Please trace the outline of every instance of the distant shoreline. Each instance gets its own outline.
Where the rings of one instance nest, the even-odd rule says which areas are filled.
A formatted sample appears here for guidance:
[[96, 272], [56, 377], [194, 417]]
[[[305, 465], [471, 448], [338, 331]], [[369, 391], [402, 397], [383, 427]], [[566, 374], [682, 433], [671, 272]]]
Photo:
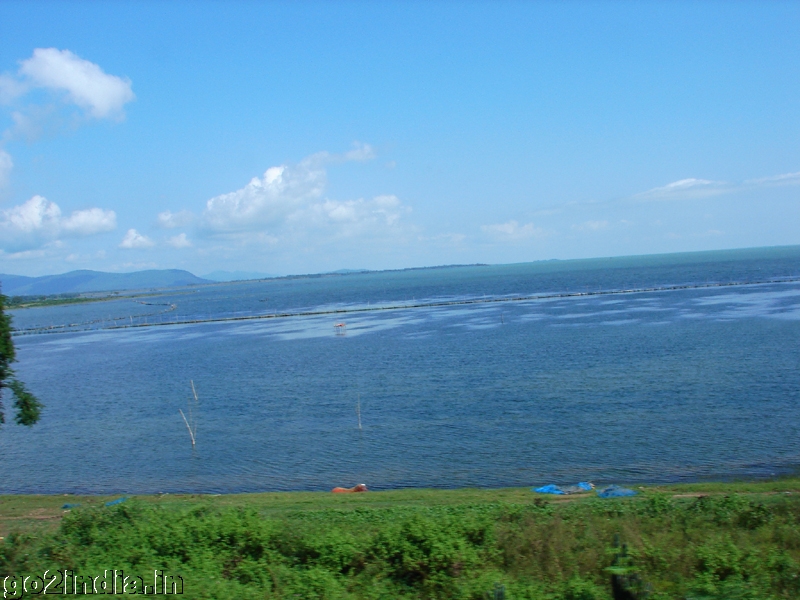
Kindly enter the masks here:
[[[311, 311], [290, 312], [224, 317], [213, 317], [209, 318], [137, 323], [107, 326], [102, 330], [113, 330], [137, 328], [226, 322], [292, 318], [331, 315], [339, 315], [413, 309], [436, 308], [465, 305], [494, 304], [568, 298], [647, 293], [653, 293], [695, 289], [751, 286], [782, 283], [792, 283], [800, 281], [799, 277], [787, 277], [767, 280], [735, 282], [722, 282], [614, 290], [604, 290], [581, 292], [570, 292], [503, 297], [481, 298], [428, 302], [396, 303], [385, 305]], [[73, 324], [12, 330], [12, 336], [51, 333], [71, 333], [85, 331], [97, 331], [95, 328], [76, 328]], [[139, 296], [119, 296], [103, 300], [134, 298]]]
[[[127, 293], [171, 289], [183, 287], [200, 287], [239, 284], [244, 282], [305, 279], [316, 279], [329, 277], [387, 273], [395, 273], [478, 267], [498, 267], [531, 264], [556, 263], [567, 266], [589, 262], [612, 263], [616, 266], [625, 261], [647, 258], [658, 259], [673, 257], [677, 265], [700, 262], [715, 255], [726, 254], [735, 255], [751, 252], [771, 253], [800, 250], [800, 245], [728, 249], [632, 255], [573, 258], [566, 259], [552, 258], [509, 263], [478, 263], [450, 264], [389, 269], [343, 269], [325, 272], [268, 276], [256, 278], [225, 280], [221, 281], [201, 278], [189, 272], [176, 269], [166, 269], [120, 273], [114, 273], [86, 270], [34, 277], [0, 273], [0, 292], [5, 290], [8, 296], [34, 297], [68, 294], [107, 293]], [[17, 292], [20, 286], [28, 287], [38, 281], [57, 286], [60, 280], [73, 287], [51, 292], [38, 291], [22, 294]], [[102, 283], [91, 283], [98, 280]]]

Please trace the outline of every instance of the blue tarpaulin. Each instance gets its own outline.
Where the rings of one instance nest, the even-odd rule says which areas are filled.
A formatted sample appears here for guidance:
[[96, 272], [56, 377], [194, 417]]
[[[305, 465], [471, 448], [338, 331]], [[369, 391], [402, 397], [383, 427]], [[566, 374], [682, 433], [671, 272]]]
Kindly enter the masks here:
[[576, 483], [578, 484], [563, 487], [552, 484], [536, 488], [532, 488], [533, 492], [547, 494], [564, 495], [576, 493], [580, 493], [586, 491], [591, 491], [593, 487], [592, 483], [582, 482]]
[[115, 500], [111, 501], [105, 503], [105, 506], [111, 506], [119, 504], [123, 502], [127, 499], [126, 497], [122, 497]]
[[637, 492], [633, 490], [614, 485], [612, 485], [598, 492], [598, 497], [605, 498], [627, 497], [637, 495]]

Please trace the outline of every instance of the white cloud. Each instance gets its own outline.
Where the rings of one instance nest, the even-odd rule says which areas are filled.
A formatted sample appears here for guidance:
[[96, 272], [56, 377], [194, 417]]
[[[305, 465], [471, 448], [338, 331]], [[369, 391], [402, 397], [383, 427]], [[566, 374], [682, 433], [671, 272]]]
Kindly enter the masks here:
[[[68, 50], [59, 50], [55, 48], [36, 48], [32, 57], [21, 62], [19, 72], [32, 86], [66, 92], [69, 101], [87, 110], [91, 116], [96, 118], [117, 117], [122, 115], [123, 106], [134, 99], [130, 80], [107, 74], [96, 64], [81, 58]], [[7, 82], [4, 86], [7, 94], [21, 91], [18, 86], [15, 91]]]
[[668, 192], [677, 191], [694, 188], [701, 186], [715, 185], [719, 183], [715, 181], [695, 178], [685, 178], [687, 179], [678, 180], [660, 188], [656, 188], [650, 191], [663, 191]]
[[174, 213], [168, 210], [158, 214], [157, 219], [157, 225], [162, 228], [169, 229], [190, 225], [194, 219], [194, 215], [189, 211], [185, 210]]
[[727, 182], [695, 178], [682, 179], [663, 186], [654, 188], [634, 195], [632, 199], [641, 201], [658, 200], [672, 200], [705, 198], [723, 194], [730, 194], [762, 187], [793, 185], [800, 185], [800, 172], [794, 172], [748, 180], [738, 182]]
[[61, 211], [58, 205], [37, 194], [23, 204], [3, 211], [3, 225], [22, 233], [51, 230], [57, 232], [61, 219]]
[[793, 173], [788, 173], [775, 176], [767, 177], [756, 179], [748, 180], [743, 183], [746, 185], [791, 185], [800, 184], [800, 172], [795, 172]]
[[645, 200], [660, 200], [690, 198], [701, 198], [720, 194], [729, 190], [730, 186], [725, 182], [694, 178], [686, 178], [635, 195], [634, 198]]
[[187, 239], [186, 233], [182, 233], [172, 237], [166, 243], [176, 249], [191, 247], [192, 243]]
[[[269, 168], [262, 177], [253, 179], [241, 189], [209, 199], [201, 217], [202, 227], [213, 235], [247, 234], [254, 239], [268, 239], [272, 244], [282, 233], [294, 235], [305, 229], [327, 228], [335, 237], [375, 232], [398, 226], [403, 215], [411, 211], [395, 195], [380, 195], [372, 198], [340, 201], [324, 197], [327, 184], [326, 165], [339, 162], [371, 160], [375, 154], [370, 145], [357, 143], [355, 149], [340, 155], [321, 152], [308, 157], [296, 165], [282, 165]], [[172, 214], [162, 213], [158, 219], [165, 223], [172, 222]]]
[[0, 247], [5, 251], [17, 252], [43, 246], [44, 244], [56, 242], [59, 237], [82, 237], [112, 230], [116, 225], [116, 216], [114, 212], [96, 208], [73, 212], [68, 218], [62, 218], [61, 207], [41, 196], [37, 195], [20, 205], [4, 210], [0, 214]]
[[535, 227], [533, 223], [521, 225], [515, 220], [511, 220], [504, 223], [485, 225], [481, 227], [482, 231], [496, 239], [506, 241], [520, 240], [535, 237], [542, 237], [545, 233], [543, 229]]
[[203, 215], [204, 226], [215, 232], [229, 232], [254, 231], [279, 225], [292, 213], [304, 207], [322, 195], [327, 183], [326, 173], [322, 163], [328, 156], [320, 154], [311, 156], [295, 166], [283, 165], [267, 169], [262, 178], [253, 178], [244, 188], [208, 200]]
[[11, 157], [8, 153], [1, 149], [0, 150], [0, 188], [4, 187], [8, 182], [10, 173], [13, 167], [13, 162]]
[[[20, 66], [16, 74], [0, 74], [0, 105], [16, 105], [10, 116], [13, 123], [0, 137], [4, 141], [22, 137], [31, 142], [46, 133], [58, 131], [64, 124], [63, 117], [53, 102], [41, 104], [18, 102], [34, 89], [39, 88], [61, 95], [66, 102], [82, 109], [87, 116], [98, 119], [124, 117], [123, 106], [135, 99], [129, 79], [107, 74], [96, 64], [81, 58], [70, 51], [53, 48], [36, 48], [30, 58], [20, 61]], [[0, 187], [7, 179], [12, 165], [11, 158], [5, 150], [0, 149]], [[72, 119], [73, 126], [79, 123], [81, 119]]]
[[71, 216], [61, 222], [64, 231], [75, 235], [84, 236], [92, 235], [98, 233], [111, 231], [116, 228], [116, 215], [114, 211], [97, 208], [77, 211], [73, 212]]
[[598, 220], [594, 221], [588, 221], [572, 226], [572, 229], [579, 231], [598, 231], [606, 229], [609, 227], [609, 222], [606, 220]]
[[120, 248], [127, 249], [139, 249], [150, 248], [156, 244], [151, 239], [146, 236], [141, 234], [134, 229], [129, 229], [119, 245]]

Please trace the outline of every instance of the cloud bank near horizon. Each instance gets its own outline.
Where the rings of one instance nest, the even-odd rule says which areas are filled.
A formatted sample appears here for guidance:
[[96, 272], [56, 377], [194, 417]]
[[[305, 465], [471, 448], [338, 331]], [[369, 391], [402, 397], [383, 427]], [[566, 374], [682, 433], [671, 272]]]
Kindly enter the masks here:
[[[686, 178], [618, 199], [580, 203], [566, 203], [546, 209], [538, 208], [520, 216], [498, 214], [501, 220], [480, 225], [472, 230], [427, 232], [409, 218], [413, 209], [393, 193], [347, 199], [332, 198], [328, 176], [329, 170], [345, 163], [366, 163], [377, 156], [370, 144], [356, 142], [351, 150], [342, 153], [318, 152], [297, 161], [272, 166], [240, 188], [210, 198], [193, 210], [164, 208], [151, 224], [153, 231], [127, 226], [122, 240], [101, 255], [111, 261], [115, 251], [130, 253], [166, 268], [188, 267], [193, 260], [204, 264], [248, 266], [252, 259], [282, 261], [296, 257], [352, 257], [335, 268], [378, 265], [353, 263], [353, 257], [391, 256], [436, 249], [444, 262], [485, 261], [490, 256], [503, 256], [504, 248], [542, 251], [561, 245], [590, 248], [599, 240], [619, 242], [637, 237], [665, 241], [683, 240], [725, 239], [726, 226], [703, 221], [699, 214], [725, 198], [765, 189], [800, 185], [800, 173], [792, 172], [734, 183], [700, 178]], [[62, 216], [60, 206], [36, 195], [27, 202], [0, 212], [0, 247], [8, 257], [35, 258], [42, 256], [30, 251], [46, 251], [51, 256], [69, 253], [64, 240], [87, 238], [116, 229], [116, 212], [96, 207]], [[691, 227], [685, 219], [684, 231], [677, 228], [675, 218], [662, 219], [652, 215], [686, 215], [670, 208], [674, 201], [686, 201], [697, 214]], [[663, 206], [645, 220], [644, 206]], [[99, 254], [70, 252], [69, 257], [82, 256], [94, 261]], [[485, 256], [476, 256], [476, 248], [485, 251]]]
[[116, 213], [112, 210], [97, 208], [73, 211], [68, 217], [64, 217], [59, 206], [37, 194], [22, 204], [0, 212], [0, 250], [9, 253], [15, 253], [40, 248], [46, 245], [58, 242], [64, 238], [75, 238], [86, 237], [110, 231], [116, 228]]
[[[394, 194], [382, 194], [369, 198], [338, 200], [328, 196], [328, 168], [348, 162], [366, 162], [375, 158], [375, 151], [369, 144], [354, 142], [352, 150], [339, 154], [323, 151], [308, 156], [296, 163], [287, 163], [267, 168], [262, 176], [253, 178], [239, 189], [210, 198], [198, 212], [165, 210], [157, 214], [156, 227], [163, 229], [192, 228], [195, 238], [202, 240], [201, 248], [226, 243], [240, 246], [257, 245], [285, 248], [295, 248], [302, 243], [318, 245], [349, 239], [353, 240], [403, 234], [407, 225], [402, 219], [412, 211]], [[195, 246], [183, 232], [164, 241], [167, 245], [177, 249]]]

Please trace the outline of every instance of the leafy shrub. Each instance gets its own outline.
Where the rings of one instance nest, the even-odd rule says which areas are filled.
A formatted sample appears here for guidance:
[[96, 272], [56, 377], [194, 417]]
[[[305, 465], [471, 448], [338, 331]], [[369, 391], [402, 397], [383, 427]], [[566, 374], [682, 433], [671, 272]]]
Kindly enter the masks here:
[[213, 507], [208, 503], [168, 508], [134, 500], [112, 507], [78, 508], [65, 516], [57, 532], [39, 536], [12, 534], [0, 543], [0, 576], [64, 567], [88, 574], [107, 568], [145, 572], [155, 568], [182, 575], [186, 582], [185, 597], [214, 599], [285, 598], [367, 599], [398, 598], [483, 600], [496, 584], [503, 587], [504, 600], [610, 600], [612, 593], [610, 566], [622, 547], [609, 548], [616, 535], [627, 547], [624, 564], [617, 560], [613, 567], [625, 569], [623, 576], [639, 578], [641, 590], [652, 589], [649, 600], [685, 598], [800, 599], [800, 496], [776, 496], [759, 505], [742, 496], [674, 500], [662, 494], [630, 499], [612, 500], [586, 499], [562, 504], [544, 501], [510, 505], [492, 503], [445, 506], [307, 510], [267, 519], [253, 510]]

